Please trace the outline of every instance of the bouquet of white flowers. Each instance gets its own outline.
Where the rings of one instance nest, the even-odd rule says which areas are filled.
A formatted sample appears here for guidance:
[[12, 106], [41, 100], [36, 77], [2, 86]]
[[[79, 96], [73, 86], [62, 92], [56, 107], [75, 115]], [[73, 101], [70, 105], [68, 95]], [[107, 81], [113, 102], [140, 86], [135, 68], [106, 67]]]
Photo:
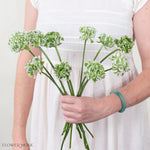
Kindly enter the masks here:
[[[72, 82], [70, 78], [70, 75], [72, 68], [67, 61], [62, 60], [57, 46], [61, 45], [64, 39], [59, 33], [54, 31], [46, 33], [45, 35], [40, 31], [36, 31], [36, 30], [28, 32], [17, 32], [12, 35], [9, 40], [9, 44], [12, 51], [16, 52], [20, 52], [21, 50], [25, 50], [29, 52], [34, 57], [26, 64], [25, 68], [29, 76], [34, 76], [36, 71], [37, 72], [44, 75], [50, 79], [56, 86], [62, 95], [67, 95], [67, 92], [62, 82], [62, 79], [65, 78], [69, 89], [70, 95], [79, 97], [82, 95], [83, 91], [89, 80], [93, 80], [95, 82], [101, 80], [105, 78], [105, 73], [108, 71], [113, 71], [114, 74], [123, 76], [127, 72], [130, 70], [128, 60], [123, 53], [127, 53], [131, 52], [131, 50], [134, 44], [131, 38], [128, 38], [126, 35], [121, 37], [120, 39], [115, 39], [109, 35], [103, 34], [99, 34], [97, 43], [100, 43], [100, 47], [97, 52], [93, 60], [89, 60], [89, 61], [84, 63], [85, 58], [86, 44], [88, 40], [93, 43], [96, 36], [96, 28], [89, 26], [82, 26], [79, 30], [81, 34], [80, 39], [84, 41], [83, 55], [82, 60], [81, 72], [79, 89], [75, 94], [73, 87]], [[44, 65], [44, 62], [41, 57], [35, 56], [33, 52], [30, 50], [29, 45], [40, 49], [43, 54], [46, 58], [53, 69], [56, 76], [60, 85], [54, 79], [51, 73], [47, 69]], [[85, 124], [77, 123], [79, 124], [75, 124], [76, 128], [80, 138], [83, 139], [85, 149], [90, 150], [86, 136], [85, 130], [93, 137], [94, 137], [90, 131]], [[73, 124], [66, 122], [62, 132], [63, 139], [60, 150], [62, 150], [65, 140], [70, 131], [70, 139], [69, 148], [71, 148]], [[55, 48], [60, 62], [59, 64], [53, 65], [53, 63], [42, 48], [43, 47], [49, 48], [53, 47]], [[105, 49], [117, 47], [104, 57], [100, 60], [96, 61], [97, 58], [103, 48]], [[109, 58], [112, 62], [111, 68], [105, 69], [102, 63]], [[83, 73], [83, 68], [85, 66], [86, 69]]]

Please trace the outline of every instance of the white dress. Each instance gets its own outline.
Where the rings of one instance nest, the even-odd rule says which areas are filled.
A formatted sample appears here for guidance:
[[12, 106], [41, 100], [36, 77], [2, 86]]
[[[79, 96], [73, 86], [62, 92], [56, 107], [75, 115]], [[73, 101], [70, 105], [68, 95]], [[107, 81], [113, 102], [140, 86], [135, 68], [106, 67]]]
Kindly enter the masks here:
[[[36, 29], [40, 30], [44, 33], [51, 31], [59, 31], [65, 40], [62, 45], [58, 47], [63, 60], [67, 60], [72, 67], [71, 78], [76, 93], [78, 89], [80, 73], [83, 44], [79, 39], [79, 27], [82, 25], [87, 25], [94, 26], [97, 30], [97, 36], [101, 33], [106, 33], [111, 35], [116, 38], [126, 35], [133, 38], [133, 28], [132, 17], [148, 0], [31, 0], [33, 6], [37, 9], [39, 14]], [[134, 106], [127, 108], [124, 113], [116, 113], [104, 119], [91, 123], [86, 124], [94, 135], [94, 140], [87, 134], [90, 150], [150, 150], [150, 133], [148, 123], [148, 114], [147, 112], [146, 101], [143, 102]], [[51, 81], [43, 75], [38, 74], [36, 78], [32, 107], [31, 132], [31, 141], [32, 145], [31, 150], [60, 150], [62, 139], [61, 133], [64, 126], [65, 122], [60, 105], [60, 93]], [[131, 70], [122, 77], [115, 76], [111, 71], [106, 73], [106, 78], [95, 83], [91, 81], [88, 83], [83, 94], [84, 96], [97, 97], [103, 97], [109, 94], [113, 89], [119, 89], [127, 84], [137, 76], [138, 74], [133, 61], [132, 53], [127, 55], [129, 61]], [[85, 150], [83, 142], [79, 137], [78, 133], [74, 127], [73, 133], [72, 146], [72, 150]], [[95, 43], [92, 44], [88, 43], [86, 51], [85, 60], [86, 61], [94, 57], [100, 45]], [[44, 49], [54, 64], [59, 63], [59, 61], [55, 51], [52, 47], [51, 49]], [[43, 55], [42, 56], [45, 61], [45, 65], [52, 74], [54, 72]], [[64, 150], [69, 150], [68, 144], [69, 140], [68, 138], [64, 145]], [[109, 51], [103, 50], [98, 59], [99, 59], [108, 53]], [[105, 68], [110, 68], [111, 64], [108, 60], [104, 64]], [[66, 83], [63, 81], [66, 86], [67, 87]]]

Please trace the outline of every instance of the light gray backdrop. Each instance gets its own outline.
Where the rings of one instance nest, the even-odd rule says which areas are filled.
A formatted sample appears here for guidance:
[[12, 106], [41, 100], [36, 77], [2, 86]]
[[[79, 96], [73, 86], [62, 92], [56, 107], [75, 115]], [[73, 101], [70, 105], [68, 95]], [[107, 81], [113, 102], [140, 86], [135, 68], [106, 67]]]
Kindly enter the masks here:
[[[18, 54], [12, 53], [9, 48], [7, 42], [8, 44], [8, 39], [11, 33], [12, 33], [18, 30], [23, 30], [24, 18], [24, 16], [25, 0], [5, 0], [3, 1], [1, 0], [0, 11], [0, 45], [1, 51], [0, 56], [0, 150], [11, 150], [11, 146], [9, 146], [9, 142], [11, 145], [12, 141], [12, 137], [13, 115], [13, 107], [14, 87], [16, 70], [16, 66], [18, 57]], [[137, 50], [136, 45], [133, 51], [134, 55], [135, 63], [139, 72], [141, 71], [141, 65], [139, 56]], [[30, 116], [29, 118], [27, 128], [27, 134], [29, 140], [30, 122]], [[148, 106], [150, 109], [150, 103], [148, 98], [147, 103], [148, 101]], [[3, 147], [2, 144], [6, 144]]]

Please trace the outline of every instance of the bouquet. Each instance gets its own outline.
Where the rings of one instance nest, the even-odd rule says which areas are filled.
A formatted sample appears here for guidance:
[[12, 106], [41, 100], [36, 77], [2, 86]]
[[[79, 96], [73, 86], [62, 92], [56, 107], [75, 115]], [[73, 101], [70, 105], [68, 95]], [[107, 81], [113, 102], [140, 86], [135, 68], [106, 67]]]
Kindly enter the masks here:
[[[10, 46], [12, 51], [18, 53], [23, 50], [27, 51], [34, 57], [26, 64], [25, 69], [30, 77], [35, 75], [36, 71], [37, 73], [42, 74], [50, 79], [57, 88], [62, 95], [66, 95], [70, 92], [70, 95], [79, 97], [83, 95], [82, 94], [89, 80], [93, 80], [93, 82], [104, 79], [106, 71], [113, 71], [114, 74], [122, 76], [130, 70], [128, 59], [123, 55], [130, 52], [134, 44], [131, 38], [125, 35], [117, 39], [113, 38], [111, 35], [107, 35], [104, 33], [99, 35], [97, 43], [100, 43], [100, 47], [97, 52], [93, 60], [89, 60], [88, 62], [84, 62], [85, 58], [86, 46], [88, 40], [91, 43], [93, 43], [96, 36], [96, 29], [91, 26], [81, 26], [79, 30], [81, 36], [79, 37], [84, 43], [81, 68], [80, 83], [77, 93], [75, 93], [72, 82], [70, 78], [70, 75], [72, 68], [67, 61], [62, 60], [58, 48], [61, 44], [64, 39], [59, 32], [52, 31], [44, 34], [40, 31], [35, 30], [28, 32], [22, 32], [18, 31], [11, 35], [8, 43]], [[63, 149], [63, 145], [69, 133], [70, 135], [69, 149], [71, 148], [72, 136], [73, 125], [75, 125], [80, 138], [83, 139], [83, 144], [84, 142], [85, 149], [90, 150], [86, 136], [86, 130], [90, 134], [92, 138], [94, 137], [88, 128], [84, 123], [80, 123], [74, 124], [66, 122], [62, 131], [63, 140], [60, 149], [61, 150]], [[50, 73], [44, 65], [44, 62], [41, 57], [37, 56], [30, 50], [29, 45], [33, 47], [39, 48], [48, 61], [54, 71], [54, 75], [57, 77], [58, 81], [55, 81], [52, 74]], [[43, 47], [50, 48], [54, 47], [58, 56], [60, 63], [54, 65], [43, 49]], [[97, 58], [103, 48], [106, 49], [110, 48], [114, 49], [105, 56], [100, 60], [97, 60]], [[105, 69], [102, 63], [108, 59], [111, 59], [112, 64], [111, 68]], [[62, 78], [66, 80], [69, 91], [66, 90], [62, 82]], [[86, 70], [84, 72], [84, 66]]]

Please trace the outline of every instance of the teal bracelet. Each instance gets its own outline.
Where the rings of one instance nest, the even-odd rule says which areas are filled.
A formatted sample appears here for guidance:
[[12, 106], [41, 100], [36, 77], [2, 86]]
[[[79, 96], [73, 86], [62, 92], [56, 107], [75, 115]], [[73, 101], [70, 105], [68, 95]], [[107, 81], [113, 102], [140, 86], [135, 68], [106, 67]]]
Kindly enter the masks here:
[[114, 90], [110, 92], [110, 94], [114, 93], [118, 95], [120, 98], [122, 102], [122, 108], [119, 112], [121, 113], [125, 111], [126, 107], [126, 103], [124, 98], [120, 92], [116, 90]]

